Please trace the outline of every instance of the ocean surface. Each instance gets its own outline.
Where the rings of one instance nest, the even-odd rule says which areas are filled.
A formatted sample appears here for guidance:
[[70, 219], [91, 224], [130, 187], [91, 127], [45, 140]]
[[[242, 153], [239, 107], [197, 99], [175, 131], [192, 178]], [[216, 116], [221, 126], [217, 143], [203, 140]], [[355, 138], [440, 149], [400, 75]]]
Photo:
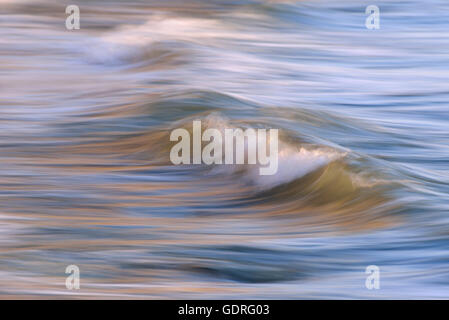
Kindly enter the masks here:
[[[379, 299], [449, 298], [449, 2], [445, 0], [419, 0], [191, 1], [100, 1], [0, 0], [0, 299], [23, 298], [277, 299]], [[279, 169], [275, 176], [260, 176], [249, 168], [239, 169], [229, 165], [173, 165], [169, 160], [171, 130], [178, 128], [190, 129], [194, 120], [201, 120], [206, 127], [222, 129], [230, 127], [277, 128], [280, 134]], [[77, 3], [81, 12], [81, 29], [67, 31], [65, 7]], [[365, 268], [371, 264], [380, 267], [380, 290], [367, 290]], [[81, 289], [69, 290], [65, 286], [67, 265], [79, 266]], [[365, 26], [367, 5], [380, 7], [380, 29], [368, 30]]]

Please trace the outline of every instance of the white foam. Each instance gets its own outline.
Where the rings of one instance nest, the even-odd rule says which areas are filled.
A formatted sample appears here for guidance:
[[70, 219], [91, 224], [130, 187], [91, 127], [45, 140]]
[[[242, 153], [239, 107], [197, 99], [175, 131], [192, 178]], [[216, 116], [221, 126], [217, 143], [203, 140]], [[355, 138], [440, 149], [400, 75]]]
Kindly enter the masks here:
[[194, 42], [201, 38], [206, 38], [213, 39], [223, 32], [223, 26], [215, 20], [209, 19], [183, 18], [179, 17], [173, 18], [155, 15], [144, 24], [137, 26], [125, 26], [108, 33], [101, 37], [93, 38], [87, 41], [85, 53], [89, 62], [105, 64], [118, 64], [143, 54], [150, 49], [153, 43], [163, 41], [190, 41]]
[[293, 181], [306, 175], [344, 156], [344, 154], [336, 151], [322, 148], [320, 149], [309, 150], [303, 147], [296, 148], [291, 146], [281, 145], [278, 160], [278, 171], [273, 175], [259, 175], [259, 166], [250, 170], [248, 176], [258, 189], [269, 189]]
[[[252, 165], [247, 164], [241, 165], [216, 165], [211, 168], [211, 174], [221, 174], [226, 175], [239, 173], [243, 174], [242, 178], [247, 181], [255, 185], [257, 189], [269, 189], [279, 185], [291, 182], [327, 165], [332, 162], [345, 156], [347, 154], [327, 147], [313, 147], [295, 146], [279, 141], [278, 165], [278, 169], [276, 173], [272, 175], [260, 175], [260, 164]], [[213, 113], [202, 120], [203, 129], [210, 128], [214, 128], [220, 130], [224, 135], [224, 129], [229, 128], [235, 129], [236, 127], [232, 125], [228, 119], [216, 113]], [[247, 152], [247, 146], [245, 143], [245, 152]]]

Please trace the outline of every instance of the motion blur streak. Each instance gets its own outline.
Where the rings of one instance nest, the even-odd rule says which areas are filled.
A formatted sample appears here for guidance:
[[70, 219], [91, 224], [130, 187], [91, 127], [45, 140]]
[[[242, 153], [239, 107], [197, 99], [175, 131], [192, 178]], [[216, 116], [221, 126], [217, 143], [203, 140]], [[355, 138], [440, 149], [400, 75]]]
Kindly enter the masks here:
[[[449, 298], [449, 172], [449, 32], [449, 4], [446, 0], [376, 1], [336, 0], [276, 1], [76, 1], [81, 11], [81, 30], [65, 29], [67, 1], [33, 0], [1, 1], [0, 29], [0, 298], [58, 297], [89, 298]], [[182, 127], [189, 129], [196, 118], [211, 128], [279, 128], [279, 170], [275, 176], [260, 176], [252, 166], [173, 166], [169, 160], [171, 129]], [[81, 289], [75, 292], [65, 289], [66, 266], [78, 265], [81, 276]], [[369, 265], [380, 266], [381, 290], [365, 289], [365, 268]], [[365, 29], [365, 7], [372, 4], [380, 6], [380, 30]]]

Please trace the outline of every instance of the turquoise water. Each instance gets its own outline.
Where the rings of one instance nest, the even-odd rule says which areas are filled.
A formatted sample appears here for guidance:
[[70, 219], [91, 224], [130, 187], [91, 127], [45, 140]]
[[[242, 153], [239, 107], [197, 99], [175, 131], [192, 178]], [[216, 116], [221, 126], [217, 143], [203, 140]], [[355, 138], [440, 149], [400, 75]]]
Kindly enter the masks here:
[[[133, 298], [285, 298], [449, 298], [449, 171], [449, 53], [449, 2], [441, 0], [414, 1], [77, 1], [81, 11], [81, 29], [69, 31], [65, 27], [67, 1], [0, 1], [0, 297]], [[174, 166], [169, 160], [171, 130], [179, 127], [190, 129], [195, 118], [211, 128], [248, 127], [280, 129], [279, 171], [275, 176], [261, 177], [247, 167], [241, 170], [231, 166]], [[81, 290], [67, 291], [65, 267], [74, 264], [81, 269]], [[380, 7], [380, 30], [365, 28], [365, 8], [370, 4]], [[367, 290], [365, 268], [371, 264], [380, 267], [380, 290]]]

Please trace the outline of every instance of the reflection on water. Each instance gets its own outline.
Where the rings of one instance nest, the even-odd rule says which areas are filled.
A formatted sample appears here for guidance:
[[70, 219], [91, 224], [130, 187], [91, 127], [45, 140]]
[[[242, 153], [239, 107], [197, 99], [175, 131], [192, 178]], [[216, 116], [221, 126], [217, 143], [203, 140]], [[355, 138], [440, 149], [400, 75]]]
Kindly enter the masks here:
[[[384, 298], [449, 297], [448, 261], [449, 227], [448, 214], [449, 64], [448, 4], [445, 0], [417, 1], [376, 1], [381, 10], [381, 30], [365, 29], [365, 7], [371, 3], [348, 1], [80, 1], [81, 30], [65, 30], [65, 3], [58, 1], [1, 1], [0, 38], [0, 297], [171, 298]], [[169, 133], [180, 126], [189, 129], [195, 118], [213, 128], [238, 127], [279, 128], [281, 144], [278, 175], [261, 177], [250, 168], [187, 166], [172, 166], [169, 161]], [[81, 291], [66, 291], [64, 268], [72, 263], [81, 268]], [[371, 291], [365, 288], [365, 267], [376, 264], [381, 269], [381, 290]]]

